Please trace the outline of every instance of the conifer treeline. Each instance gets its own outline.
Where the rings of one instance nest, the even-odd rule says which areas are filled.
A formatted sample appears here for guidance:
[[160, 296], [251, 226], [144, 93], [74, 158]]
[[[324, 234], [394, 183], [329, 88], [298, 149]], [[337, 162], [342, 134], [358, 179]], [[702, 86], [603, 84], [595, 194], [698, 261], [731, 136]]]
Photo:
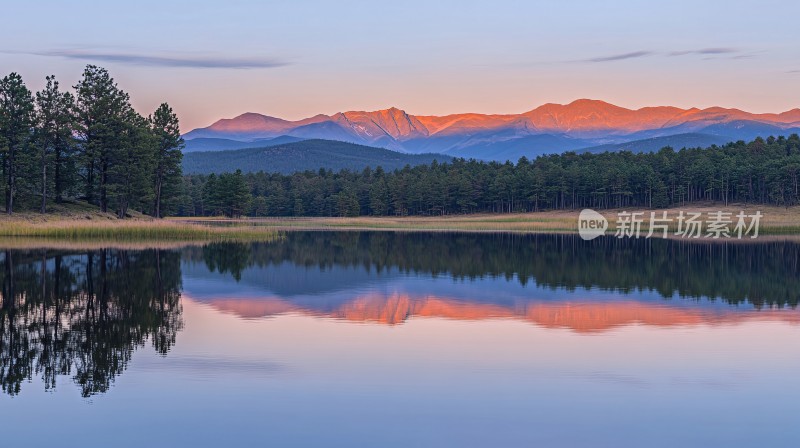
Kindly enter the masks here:
[[131, 105], [129, 95], [120, 89], [105, 69], [89, 64], [72, 92], [62, 89], [53, 76], [47, 76], [44, 89], [34, 94], [27, 88], [20, 75], [11, 73], [0, 80], [0, 154], [2, 181], [1, 189], [6, 212], [10, 214], [17, 209], [37, 209], [45, 214], [49, 201], [62, 202], [66, 200], [83, 199], [100, 207], [103, 212], [112, 211], [122, 218], [132, 209], [159, 217], [175, 208], [181, 185], [181, 149], [183, 145], [177, 117], [167, 103], [161, 104], [153, 114], [146, 118], [137, 113]]
[[516, 164], [457, 159], [447, 164], [436, 163], [387, 172], [380, 169], [335, 173], [324, 169], [287, 175], [263, 173], [185, 176], [185, 193], [178, 212], [185, 215], [318, 216], [400, 215], [437, 215], [481, 212], [506, 213], [557, 209], [630, 207], [651, 208], [678, 205], [699, 201], [755, 203], [788, 206], [800, 202], [800, 138], [794, 134], [788, 137], [758, 138], [748, 144], [742, 141], [718, 147], [675, 150], [666, 148], [654, 153], [619, 152], [596, 154], [569, 153], [539, 157], [532, 161], [523, 158]]

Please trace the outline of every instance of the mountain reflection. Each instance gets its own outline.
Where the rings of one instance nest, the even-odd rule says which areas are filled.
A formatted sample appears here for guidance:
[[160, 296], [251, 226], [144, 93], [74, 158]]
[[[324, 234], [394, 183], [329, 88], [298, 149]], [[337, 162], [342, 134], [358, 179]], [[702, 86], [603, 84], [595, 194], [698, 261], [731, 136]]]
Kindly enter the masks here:
[[19, 394], [23, 382], [35, 376], [40, 377], [46, 389], [55, 388], [57, 377], [70, 375], [84, 397], [107, 391], [116, 377], [125, 370], [135, 349], [143, 346], [149, 341], [158, 353], [166, 354], [175, 341], [177, 332], [182, 328], [180, 297], [181, 282], [180, 253], [173, 251], [151, 250], [132, 251], [104, 249], [81, 252], [70, 251], [26, 250], [5, 251], [0, 256], [0, 272], [2, 287], [2, 305], [0, 309], [0, 380], [4, 392], [12, 395]]
[[[301, 296], [325, 295], [335, 291], [354, 291], [378, 280], [393, 277], [449, 277], [458, 281], [473, 281], [476, 286], [483, 279], [499, 279], [525, 286], [573, 291], [587, 289], [626, 293], [649, 291], [665, 299], [681, 298], [702, 301], [720, 301], [732, 305], [749, 305], [757, 309], [768, 307], [796, 307], [800, 298], [800, 244], [792, 241], [738, 242], [712, 242], [654, 239], [641, 240], [607, 237], [585, 242], [575, 235], [462, 234], [370, 232], [293, 232], [280, 242], [259, 244], [218, 244], [184, 250], [184, 262], [191, 266], [202, 263], [206, 266], [196, 274], [208, 277], [208, 272], [230, 274], [236, 281], [269, 292], [283, 300], [294, 302]], [[491, 301], [503, 301], [503, 293], [499, 291]], [[317, 301], [311, 307], [328, 306]]]
[[464, 320], [513, 319], [549, 328], [566, 328], [580, 332], [595, 332], [628, 325], [661, 326], [736, 323], [752, 320], [800, 323], [797, 307], [800, 290], [800, 245], [794, 242], [717, 243], [603, 238], [588, 242], [571, 235], [536, 235], [354, 232], [293, 232], [271, 243], [217, 243], [204, 246], [163, 249], [20, 249], [0, 251], [0, 384], [5, 394], [18, 395], [26, 381], [40, 378], [47, 390], [55, 387], [59, 377], [70, 377], [85, 397], [107, 391], [128, 366], [134, 351], [149, 344], [160, 354], [168, 353], [183, 325], [180, 295], [243, 318], [258, 318], [289, 313], [350, 321], [397, 325], [419, 316]]
[[661, 327], [696, 325], [736, 324], [751, 321], [770, 321], [800, 324], [800, 314], [783, 310], [761, 310], [757, 312], [743, 312], [739, 310], [715, 310], [664, 306], [663, 304], [642, 303], [634, 300], [620, 300], [608, 303], [598, 303], [577, 301], [552, 303], [520, 302], [512, 306], [476, 302], [444, 297], [395, 295], [385, 296], [374, 295], [356, 297], [339, 308], [329, 311], [297, 306], [287, 301], [276, 298], [250, 299], [217, 299], [207, 302], [216, 310], [249, 319], [274, 316], [289, 313], [359, 322], [396, 325], [416, 317], [433, 317], [466, 321], [492, 319], [511, 319], [532, 323], [545, 328], [563, 328], [582, 333], [593, 333], [633, 324]]

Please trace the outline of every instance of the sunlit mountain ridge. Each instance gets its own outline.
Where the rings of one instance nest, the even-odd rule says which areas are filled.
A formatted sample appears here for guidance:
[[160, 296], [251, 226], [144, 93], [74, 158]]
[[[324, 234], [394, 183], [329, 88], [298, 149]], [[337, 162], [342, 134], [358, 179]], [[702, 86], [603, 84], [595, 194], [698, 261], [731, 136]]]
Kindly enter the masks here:
[[[716, 144], [761, 136], [796, 133], [800, 127], [800, 108], [778, 113], [752, 113], [733, 108], [714, 107], [685, 109], [668, 106], [646, 107], [638, 109], [629, 109], [598, 100], [580, 99], [565, 105], [548, 103], [521, 114], [489, 114], [467, 113], [442, 116], [414, 115], [395, 107], [374, 111], [348, 111], [327, 115], [321, 114], [301, 120], [291, 121], [250, 112], [233, 118], [221, 119], [207, 127], [193, 130], [185, 134], [190, 151], [194, 149], [193, 139], [208, 149], [208, 139], [215, 138], [259, 144], [257, 140], [284, 137], [343, 141], [411, 153], [428, 152], [490, 160], [514, 160], [523, 155], [533, 158], [537, 155], [596, 147], [600, 145], [625, 143], [661, 137], [665, 146], [686, 142], [685, 137], [671, 141], [668, 137], [690, 134], [704, 136], [698, 142]], [[219, 150], [226, 149], [230, 144], [218, 143]]]

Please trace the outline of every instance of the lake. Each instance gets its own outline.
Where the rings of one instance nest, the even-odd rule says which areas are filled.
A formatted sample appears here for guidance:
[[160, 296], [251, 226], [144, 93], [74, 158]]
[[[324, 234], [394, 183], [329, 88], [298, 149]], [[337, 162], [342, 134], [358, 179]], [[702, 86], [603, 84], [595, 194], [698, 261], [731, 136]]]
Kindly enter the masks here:
[[0, 416], [3, 447], [66, 446], [100, 447], [183, 446], [522, 446], [613, 447], [800, 446], [800, 381], [800, 243], [781, 240], [718, 242], [600, 238], [587, 242], [573, 235], [539, 235], [362, 232], [290, 232], [271, 243], [219, 243], [192, 247], [83, 249], [66, 246], [0, 250], [2, 305], [0, 312]]

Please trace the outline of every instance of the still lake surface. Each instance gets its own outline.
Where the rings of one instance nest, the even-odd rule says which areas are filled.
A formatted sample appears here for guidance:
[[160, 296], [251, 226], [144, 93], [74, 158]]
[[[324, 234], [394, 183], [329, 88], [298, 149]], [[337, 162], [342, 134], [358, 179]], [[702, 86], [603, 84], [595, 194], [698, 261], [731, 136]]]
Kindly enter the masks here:
[[602, 238], [588, 242], [571, 235], [448, 234], [444, 233], [289, 232], [276, 242], [136, 250], [31, 248], [0, 251], [2, 306], [0, 310], [0, 417], [3, 447], [54, 446], [555, 446], [578, 447], [800, 446], [800, 310], [800, 243], [786, 241], [718, 243]]

